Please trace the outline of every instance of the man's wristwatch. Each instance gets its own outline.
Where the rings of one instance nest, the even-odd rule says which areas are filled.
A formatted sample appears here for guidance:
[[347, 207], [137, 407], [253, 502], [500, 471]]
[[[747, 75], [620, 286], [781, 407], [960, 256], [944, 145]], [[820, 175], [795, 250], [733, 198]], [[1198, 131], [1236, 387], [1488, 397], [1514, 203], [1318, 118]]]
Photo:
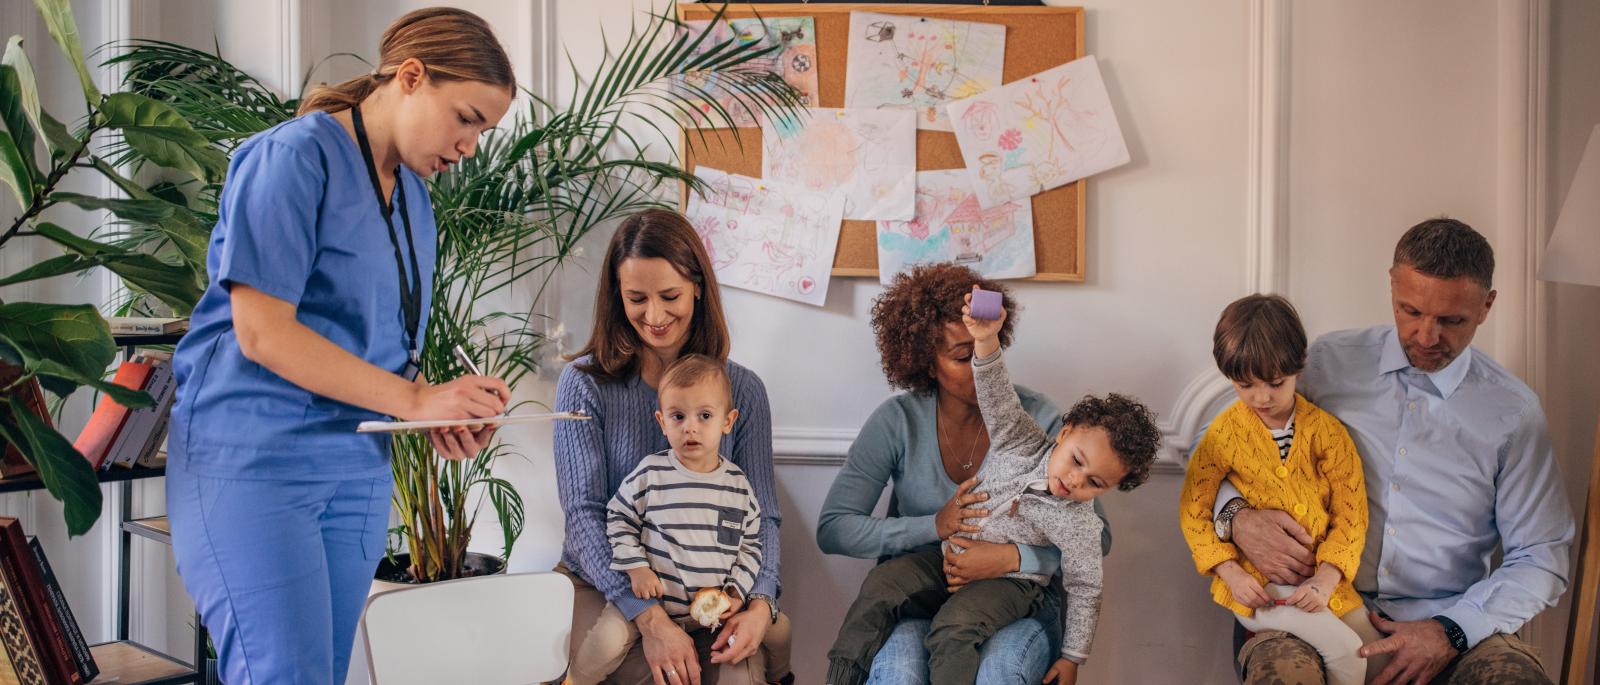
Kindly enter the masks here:
[[1228, 502], [1214, 518], [1215, 533], [1220, 541], [1227, 542], [1231, 541], [1231, 525], [1234, 517], [1241, 510], [1248, 508], [1248, 503], [1244, 498], [1236, 497]]
[[772, 623], [775, 623], [779, 614], [777, 600], [772, 596], [760, 593], [751, 593], [749, 596], [749, 603], [759, 599], [764, 601], [768, 604], [770, 612], [770, 619]]
[[1430, 618], [1442, 626], [1449, 642], [1456, 651], [1460, 654], [1464, 654], [1468, 648], [1467, 639], [1463, 629], [1454, 620], [1442, 615], [1437, 615]]

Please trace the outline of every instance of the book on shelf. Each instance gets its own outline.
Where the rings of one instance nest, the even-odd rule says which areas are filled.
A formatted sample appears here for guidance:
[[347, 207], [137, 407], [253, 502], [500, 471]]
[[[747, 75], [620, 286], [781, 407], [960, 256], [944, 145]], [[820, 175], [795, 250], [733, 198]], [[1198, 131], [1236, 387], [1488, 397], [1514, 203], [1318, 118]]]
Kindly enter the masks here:
[[131, 468], [159, 438], [158, 433], [165, 431], [166, 423], [175, 396], [176, 386], [171, 364], [142, 354], [135, 360], [152, 364], [153, 368], [142, 389], [154, 399], [153, 405], [133, 410], [108, 451], [104, 464]]
[[109, 317], [108, 322], [111, 333], [116, 336], [161, 335], [169, 335], [186, 332], [190, 321], [186, 318], [119, 317]]
[[0, 679], [7, 683], [17, 683], [21, 685], [51, 685], [47, 679], [36, 634], [27, 627], [28, 623], [22, 608], [23, 595], [0, 564], [0, 646], [5, 653], [4, 663], [0, 665]]
[[[12, 410], [11, 399], [16, 398], [22, 406], [48, 426], [52, 424], [52, 419], [45, 402], [42, 389], [36, 378], [16, 386], [12, 387], [23, 372], [22, 367], [0, 361], [0, 389], [11, 388], [7, 390], [0, 390], [0, 415], [9, 416]], [[0, 478], [9, 478], [33, 473], [35, 469], [19, 449], [8, 441], [0, 449]]]
[[100, 672], [88, 643], [72, 612], [57, 578], [54, 573], [41, 543], [35, 536], [29, 539], [29, 546], [41, 572], [50, 611], [55, 622], [60, 628], [78, 673], [86, 681], [92, 681]]
[[89, 681], [80, 671], [67, 638], [66, 631], [52, 610], [42, 570], [24, 535], [19, 520], [9, 517], [0, 517], [0, 573], [3, 573], [21, 617], [20, 627], [24, 627], [32, 637], [45, 678], [44, 682], [54, 685], [83, 685]]
[[[103, 397], [73, 445], [97, 470], [103, 467], [118, 436], [132, 412], [109, 397]], [[123, 387], [135, 390], [142, 390], [155, 366], [150, 362], [130, 360], [122, 363], [114, 375], [112, 382]]]

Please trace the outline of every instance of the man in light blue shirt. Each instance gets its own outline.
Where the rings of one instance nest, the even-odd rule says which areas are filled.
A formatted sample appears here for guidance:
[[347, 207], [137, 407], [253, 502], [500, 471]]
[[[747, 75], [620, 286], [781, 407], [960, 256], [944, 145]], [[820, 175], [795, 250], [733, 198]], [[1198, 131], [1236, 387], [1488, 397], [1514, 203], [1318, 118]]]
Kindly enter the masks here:
[[[1312, 345], [1300, 387], [1309, 399], [1339, 417], [1349, 430], [1363, 461], [1369, 504], [1367, 541], [1354, 585], [1378, 615], [1373, 622], [1387, 637], [1362, 647], [1362, 655], [1376, 661], [1376, 683], [1550, 683], [1530, 649], [1513, 635], [1527, 620], [1556, 603], [1568, 585], [1569, 550], [1575, 531], [1538, 397], [1522, 382], [1469, 343], [1493, 306], [1493, 252], [1485, 239], [1467, 225], [1450, 219], [1432, 219], [1410, 229], [1397, 246], [1390, 276], [1395, 325], [1327, 334]], [[1275, 583], [1297, 584], [1310, 575], [1314, 562], [1305, 532], [1285, 512], [1249, 509], [1230, 484], [1218, 494], [1217, 529]], [[1287, 634], [1263, 633], [1243, 645], [1239, 659], [1245, 682], [1322, 682], [1321, 663], [1311, 647]], [[1496, 549], [1504, 550], [1499, 567], [1492, 565]]]

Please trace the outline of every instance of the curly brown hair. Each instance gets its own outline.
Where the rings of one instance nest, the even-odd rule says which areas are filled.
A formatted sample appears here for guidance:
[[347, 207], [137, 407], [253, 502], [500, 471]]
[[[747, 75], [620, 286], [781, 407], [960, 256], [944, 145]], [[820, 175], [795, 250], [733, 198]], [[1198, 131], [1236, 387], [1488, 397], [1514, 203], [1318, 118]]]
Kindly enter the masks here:
[[1121, 394], [1111, 393], [1101, 397], [1089, 395], [1077, 402], [1064, 416], [1064, 423], [1071, 428], [1101, 427], [1108, 433], [1113, 450], [1127, 468], [1127, 473], [1118, 483], [1118, 490], [1129, 491], [1145, 482], [1162, 441], [1162, 435], [1154, 420], [1154, 414], [1141, 402]]
[[871, 324], [875, 334], [881, 365], [887, 381], [893, 387], [919, 393], [932, 393], [937, 387], [933, 372], [936, 356], [942, 344], [945, 323], [960, 322], [964, 296], [975, 284], [986, 290], [1001, 292], [1006, 317], [998, 336], [1002, 349], [1011, 344], [1017, 306], [1008, 289], [996, 281], [985, 279], [967, 266], [946, 262], [917, 266], [896, 276], [888, 289], [875, 300], [871, 313]]

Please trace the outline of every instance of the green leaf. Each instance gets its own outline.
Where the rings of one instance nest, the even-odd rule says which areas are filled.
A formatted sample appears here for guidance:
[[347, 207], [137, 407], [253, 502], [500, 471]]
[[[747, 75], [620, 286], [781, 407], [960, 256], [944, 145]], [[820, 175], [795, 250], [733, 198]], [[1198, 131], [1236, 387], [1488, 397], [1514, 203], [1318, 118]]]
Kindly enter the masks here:
[[[175, 211], [167, 218], [156, 223], [154, 227], [170, 239], [183, 256], [184, 260], [199, 269], [204, 269], [211, 230], [191, 211]], [[133, 199], [143, 200], [154, 199], [156, 197], [136, 183], [123, 176], [104, 160], [95, 157], [93, 164], [99, 171]]]
[[31, 175], [28, 170], [28, 166], [20, 154], [14, 141], [8, 132], [0, 130], [0, 180], [12, 189], [20, 207], [25, 210], [32, 205], [34, 194]]
[[52, 37], [65, 52], [77, 73], [86, 100], [92, 107], [99, 104], [101, 97], [87, 68], [77, 28], [71, 11], [70, 0], [35, 0], [36, 5]]
[[22, 97], [20, 80], [15, 69], [11, 65], [0, 64], [0, 120], [10, 134], [25, 168], [29, 171], [31, 181], [41, 183], [46, 175], [41, 173], [36, 162], [35, 149], [36, 136], [34, 126], [30, 123]]
[[31, 64], [22, 46], [23, 42], [21, 36], [12, 36], [8, 42], [4, 54], [0, 58], [0, 63], [12, 69], [16, 76], [17, 96], [21, 109], [34, 129], [40, 129], [40, 105], [35, 78]]
[[107, 380], [102, 375], [88, 376], [80, 375], [76, 370], [51, 360], [42, 360], [28, 370], [40, 377], [42, 386], [47, 380], [53, 379], [82, 386], [88, 386], [101, 392], [122, 406], [132, 409], [147, 407], [154, 405], [154, 399], [147, 393], [141, 390], [131, 389]]
[[85, 457], [64, 437], [28, 410], [18, 396], [9, 397], [10, 416], [0, 415], [0, 435], [18, 448], [37, 471], [48, 492], [65, 505], [64, 514], [70, 536], [84, 535], [93, 527], [101, 512], [102, 496], [94, 470]]
[[169, 264], [150, 254], [139, 252], [77, 236], [66, 229], [47, 222], [42, 222], [33, 229], [44, 237], [79, 255], [89, 258], [121, 277], [129, 287], [150, 294], [169, 306], [181, 317], [191, 313], [203, 292], [196, 274], [186, 266]]
[[[116, 348], [107, 323], [93, 306], [16, 302], [0, 304], [0, 341], [26, 369], [35, 369], [46, 360], [55, 362], [71, 372], [74, 377], [99, 379], [115, 357]], [[59, 396], [69, 396], [76, 385], [63, 380], [53, 383], [41, 378], [46, 387]], [[69, 377], [58, 371], [54, 378], [64, 379]]]
[[40, 115], [40, 131], [52, 152], [52, 159], [66, 157], [86, 143], [78, 139], [62, 124], [45, 111], [41, 110]]
[[136, 93], [116, 93], [107, 97], [101, 112], [107, 127], [121, 130], [128, 145], [155, 164], [188, 172], [204, 182], [218, 182], [226, 172], [227, 159], [222, 153], [210, 148], [209, 140], [194, 129], [180, 113], [169, 105]]
[[67, 192], [55, 192], [48, 197], [51, 201], [69, 203], [86, 210], [107, 210], [124, 220], [146, 223], [159, 222], [172, 214], [174, 208], [171, 204], [161, 200], [107, 199]]
[[0, 287], [78, 272], [91, 268], [97, 265], [96, 261], [83, 258], [76, 255], [63, 255], [42, 261], [14, 274], [0, 279]]

